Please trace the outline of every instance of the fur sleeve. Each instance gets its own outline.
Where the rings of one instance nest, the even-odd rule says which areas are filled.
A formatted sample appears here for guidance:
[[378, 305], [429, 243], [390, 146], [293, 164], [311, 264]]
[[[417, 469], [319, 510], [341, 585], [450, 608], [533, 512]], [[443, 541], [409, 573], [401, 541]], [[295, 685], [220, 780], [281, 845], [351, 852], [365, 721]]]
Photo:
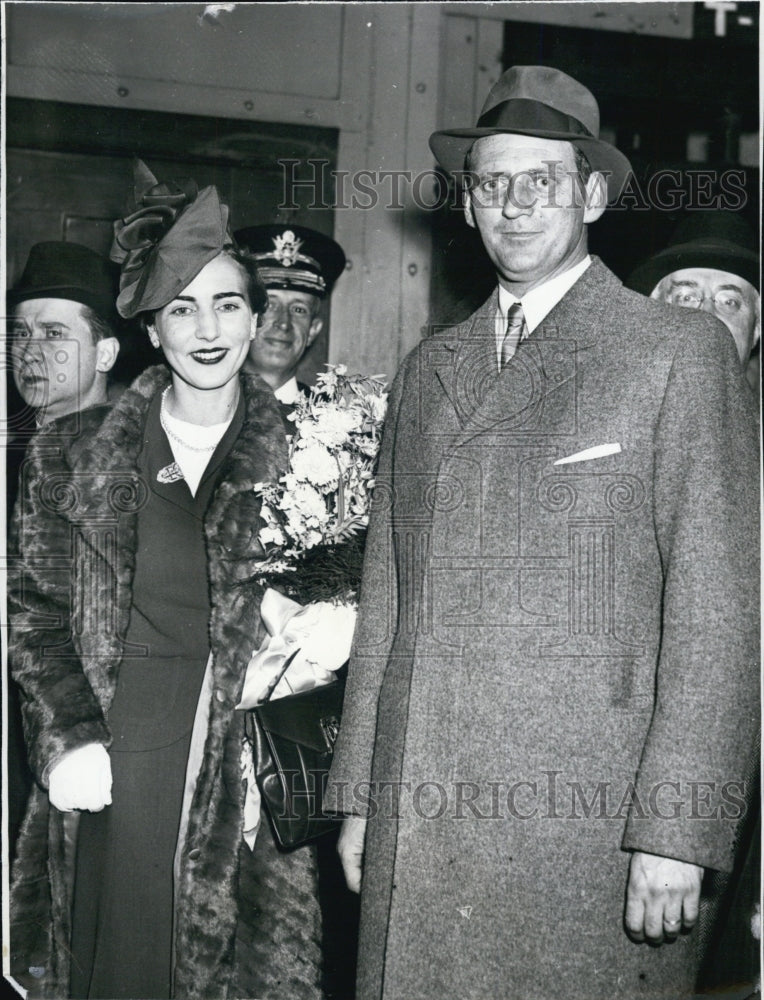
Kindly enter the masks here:
[[30, 766], [38, 781], [46, 788], [49, 769], [68, 751], [90, 742], [110, 743], [110, 738], [100, 706], [84, 673], [72, 637], [71, 593], [73, 570], [73, 531], [66, 515], [72, 489], [67, 449], [51, 434], [41, 433], [33, 440], [21, 471], [21, 485], [11, 533], [11, 562], [8, 593], [10, 629], [9, 649], [11, 672], [20, 689], [24, 727]]

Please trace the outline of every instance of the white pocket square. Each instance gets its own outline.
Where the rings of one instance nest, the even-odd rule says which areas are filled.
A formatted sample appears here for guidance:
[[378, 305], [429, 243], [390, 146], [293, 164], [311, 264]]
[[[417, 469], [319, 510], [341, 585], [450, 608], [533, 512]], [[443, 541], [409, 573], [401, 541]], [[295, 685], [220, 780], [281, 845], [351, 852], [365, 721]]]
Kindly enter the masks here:
[[561, 458], [552, 463], [555, 465], [561, 465], [590, 460], [614, 454], [620, 453], [622, 449], [620, 443], [615, 442], [613, 443], [607, 443], [591, 447], [566, 457]]

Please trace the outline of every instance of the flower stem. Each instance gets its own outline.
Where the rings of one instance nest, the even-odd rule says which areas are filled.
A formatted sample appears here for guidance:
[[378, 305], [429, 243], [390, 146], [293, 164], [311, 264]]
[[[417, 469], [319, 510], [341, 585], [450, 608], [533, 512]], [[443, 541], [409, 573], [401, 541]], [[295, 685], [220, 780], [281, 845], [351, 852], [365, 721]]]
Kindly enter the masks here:
[[344, 487], [343, 480], [343, 472], [342, 467], [337, 456], [335, 456], [339, 471], [337, 500], [338, 518], [339, 525], [344, 524], [345, 516]]

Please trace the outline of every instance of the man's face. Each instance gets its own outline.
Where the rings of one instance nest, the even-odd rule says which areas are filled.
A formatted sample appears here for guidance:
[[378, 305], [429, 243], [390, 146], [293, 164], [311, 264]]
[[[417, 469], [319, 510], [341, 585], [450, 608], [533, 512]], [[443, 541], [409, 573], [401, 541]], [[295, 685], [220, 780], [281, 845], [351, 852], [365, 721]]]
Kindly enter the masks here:
[[678, 270], [664, 277], [651, 295], [673, 305], [690, 308], [699, 308], [712, 313], [725, 324], [733, 336], [742, 365], [746, 365], [760, 334], [760, 303], [759, 294], [749, 282], [730, 272], [709, 268], [689, 268]]
[[95, 344], [90, 326], [83, 316], [81, 304], [67, 299], [39, 298], [20, 302], [14, 310], [11, 331], [14, 382], [25, 404], [40, 410], [46, 421], [78, 410], [94, 403], [99, 374], [108, 371], [116, 357], [115, 341], [112, 337]]
[[316, 296], [302, 291], [278, 289], [268, 289], [268, 307], [262, 316], [249, 352], [249, 365], [276, 389], [293, 376], [302, 356], [315, 339], [322, 327], [322, 322], [317, 316], [320, 299]]
[[568, 269], [582, 259], [587, 251], [585, 225], [600, 217], [605, 207], [604, 185], [600, 175], [593, 173], [584, 189], [577, 172], [573, 146], [567, 142], [510, 134], [499, 134], [478, 139], [471, 149], [470, 164], [473, 181], [472, 189], [465, 197], [465, 215], [467, 223], [478, 230], [501, 283], [520, 295]]

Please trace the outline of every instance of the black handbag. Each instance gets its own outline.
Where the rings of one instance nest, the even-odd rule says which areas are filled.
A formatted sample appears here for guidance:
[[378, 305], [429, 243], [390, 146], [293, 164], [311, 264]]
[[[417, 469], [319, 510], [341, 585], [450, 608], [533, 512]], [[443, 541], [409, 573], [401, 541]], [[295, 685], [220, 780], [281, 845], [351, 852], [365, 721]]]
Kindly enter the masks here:
[[256, 780], [278, 843], [285, 848], [293, 848], [337, 828], [343, 817], [323, 813], [323, 800], [327, 777], [339, 728], [345, 684], [342, 672], [336, 681], [307, 691], [268, 701], [246, 711], [245, 730], [252, 747]]

